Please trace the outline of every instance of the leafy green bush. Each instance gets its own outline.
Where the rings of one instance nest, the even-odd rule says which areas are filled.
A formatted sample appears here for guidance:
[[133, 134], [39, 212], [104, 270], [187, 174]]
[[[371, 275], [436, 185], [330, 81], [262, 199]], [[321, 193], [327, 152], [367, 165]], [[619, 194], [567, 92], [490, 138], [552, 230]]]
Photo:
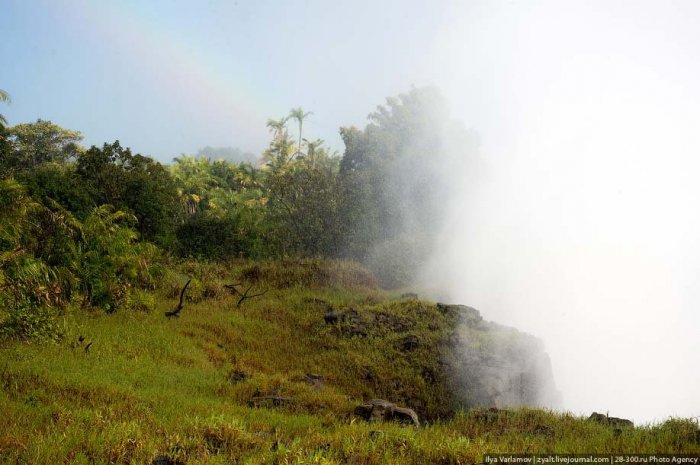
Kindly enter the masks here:
[[44, 305], [34, 305], [28, 300], [8, 304], [0, 298], [0, 306], [6, 310], [4, 318], [0, 317], [0, 335], [17, 339], [26, 340], [44, 340], [54, 342], [58, 341], [63, 334], [63, 329], [58, 320], [58, 311], [54, 308]]
[[131, 311], [150, 313], [155, 310], [155, 298], [153, 294], [141, 289], [134, 289], [126, 296], [125, 308]]
[[116, 211], [108, 204], [96, 209], [85, 221], [82, 228], [82, 239], [78, 246], [77, 267], [74, 271], [78, 279], [80, 289], [85, 297], [84, 303], [101, 308], [109, 312], [115, 311], [119, 305], [125, 301], [134, 287], [154, 287], [154, 282], [150, 269], [150, 264], [158, 254], [157, 248], [151, 244], [137, 241], [139, 235], [133, 228], [136, 218], [122, 211]]

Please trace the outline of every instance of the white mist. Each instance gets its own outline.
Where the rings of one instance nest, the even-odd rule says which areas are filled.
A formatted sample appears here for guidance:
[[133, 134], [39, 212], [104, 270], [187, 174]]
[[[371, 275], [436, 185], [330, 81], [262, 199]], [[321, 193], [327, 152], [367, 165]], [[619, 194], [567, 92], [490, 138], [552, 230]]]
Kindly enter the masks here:
[[469, 182], [455, 185], [452, 215], [439, 241], [434, 261], [423, 281], [440, 295], [481, 310], [484, 317], [531, 333], [544, 340], [566, 408], [585, 415], [597, 410], [643, 422], [662, 420], [669, 416], [700, 416], [700, 84], [700, 4], [688, 2], [537, 2], [522, 6], [499, 2], [477, 2], [465, 7], [437, 42], [433, 65], [452, 71], [436, 81], [455, 104], [453, 111], [482, 135], [478, 173], [464, 173]]

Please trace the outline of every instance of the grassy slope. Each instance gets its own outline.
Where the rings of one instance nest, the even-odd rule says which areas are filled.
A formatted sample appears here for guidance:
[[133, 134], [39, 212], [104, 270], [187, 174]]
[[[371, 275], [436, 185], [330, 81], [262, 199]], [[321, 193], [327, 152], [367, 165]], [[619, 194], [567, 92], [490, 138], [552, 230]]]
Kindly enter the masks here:
[[[546, 452], [587, 453], [700, 452], [694, 423], [680, 420], [620, 432], [570, 415], [525, 409], [495, 412], [472, 410], [438, 421], [455, 405], [443, 385], [440, 358], [455, 322], [428, 303], [400, 301], [373, 287], [372, 278], [347, 263], [331, 267], [309, 262], [270, 264], [257, 271], [244, 263], [223, 267], [180, 266], [181, 276], [172, 276], [156, 294], [157, 308], [151, 312], [126, 311], [111, 315], [75, 311], [66, 317], [67, 335], [59, 346], [6, 342], [0, 347], [0, 459], [5, 463], [147, 463], [165, 453], [176, 463], [476, 463], [486, 452]], [[421, 346], [413, 352], [400, 352], [395, 342], [403, 336], [377, 324], [366, 338], [342, 335], [343, 328], [324, 324], [325, 304], [313, 299], [321, 299], [336, 308], [356, 308], [361, 314], [388, 315], [412, 326], [411, 333], [421, 335]], [[352, 409], [365, 398], [381, 397], [414, 407], [431, 422], [419, 429], [391, 424], [370, 424], [352, 417]], [[236, 298], [221, 292], [221, 283], [234, 281], [246, 267], [248, 279], [257, 274], [267, 293], [236, 308]], [[177, 290], [185, 275], [199, 276], [191, 288], [194, 301], [187, 304], [180, 319], [167, 320], [162, 313], [175, 307]], [[295, 399], [286, 406], [249, 407], [247, 403], [251, 396], [273, 394]], [[305, 381], [305, 373], [323, 374], [326, 386], [319, 391]], [[233, 383], [233, 372], [246, 372], [250, 378]], [[79, 334], [88, 338], [82, 346], [76, 343]], [[82, 348], [88, 341], [93, 343], [88, 353]]]

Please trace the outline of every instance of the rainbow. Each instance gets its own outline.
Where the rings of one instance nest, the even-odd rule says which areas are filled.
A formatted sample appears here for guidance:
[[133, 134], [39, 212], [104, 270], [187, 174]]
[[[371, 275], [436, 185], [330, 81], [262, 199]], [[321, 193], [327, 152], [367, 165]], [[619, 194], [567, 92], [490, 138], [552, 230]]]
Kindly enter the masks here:
[[232, 125], [241, 130], [259, 133], [264, 130], [264, 122], [279, 111], [260, 89], [216, 65], [213, 60], [207, 61], [204, 55], [174, 31], [165, 28], [156, 22], [149, 21], [136, 9], [137, 3], [123, 2], [115, 3], [103, 1], [97, 2], [85, 1], [74, 15], [89, 24], [95, 40], [108, 40], [110, 45], [117, 48], [122, 52], [136, 58], [142, 69], [135, 71], [151, 73], [161, 78], [165, 71], [168, 77], [162, 84], [162, 92], [167, 92], [169, 98], [182, 98], [184, 93], [192, 96], [197, 107], [216, 114], [223, 113], [233, 115]]

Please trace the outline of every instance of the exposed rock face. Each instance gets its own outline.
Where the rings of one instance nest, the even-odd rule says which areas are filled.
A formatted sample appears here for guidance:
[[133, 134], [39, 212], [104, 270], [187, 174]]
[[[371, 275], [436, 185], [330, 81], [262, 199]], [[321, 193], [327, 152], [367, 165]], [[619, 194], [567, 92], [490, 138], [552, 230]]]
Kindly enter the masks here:
[[369, 332], [380, 330], [387, 330], [399, 333], [405, 332], [412, 328], [412, 323], [399, 317], [385, 313], [365, 312], [363, 316], [356, 310], [351, 308], [341, 311], [328, 309], [323, 317], [326, 324], [340, 327], [341, 333], [347, 336], [355, 336], [366, 337]]
[[538, 339], [510, 328], [483, 320], [479, 312], [473, 308], [461, 305], [437, 304], [438, 309], [443, 313], [456, 315], [459, 320], [458, 330], [451, 336], [449, 343], [450, 348], [446, 361], [451, 377], [450, 384], [463, 407], [486, 406], [502, 407], [517, 406], [537, 406], [555, 408], [561, 405], [561, 396], [555, 386], [549, 358]]
[[369, 421], [395, 421], [406, 424], [411, 424], [415, 426], [420, 426], [417, 414], [412, 409], [399, 407], [392, 403], [381, 399], [374, 399], [357, 407], [354, 412], [357, 416]]

